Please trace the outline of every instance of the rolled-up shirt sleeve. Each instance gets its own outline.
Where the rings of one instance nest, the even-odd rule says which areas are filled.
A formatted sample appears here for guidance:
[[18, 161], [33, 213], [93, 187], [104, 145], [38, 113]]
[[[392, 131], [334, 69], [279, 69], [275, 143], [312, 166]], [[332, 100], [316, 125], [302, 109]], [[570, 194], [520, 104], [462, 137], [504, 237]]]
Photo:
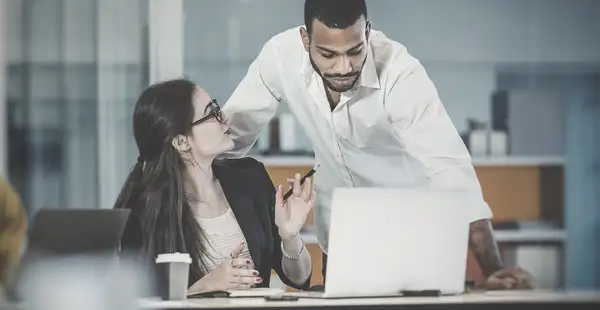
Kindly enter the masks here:
[[235, 144], [234, 149], [225, 153], [223, 157], [235, 158], [244, 156], [253, 146], [261, 132], [268, 124], [276, 113], [278, 105], [282, 100], [280, 79], [278, 75], [277, 56], [276, 47], [269, 41], [264, 46], [258, 56], [252, 63], [244, 77], [224, 106], [223, 112], [231, 131], [231, 136]]
[[417, 60], [404, 61], [404, 64], [409, 63], [400, 75], [391, 84], [386, 95], [385, 106], [397, 136], [403, 142], [406, 152], [411, 157], [423, 166], [426, 172], [428, 186], [436, 188], [457, 188], [466, 190], [472, 193], [475, 203], [469, 205], [465, 211], [471, 222], [483, 219], [492, 219], [492, 212], [483, 198], [480, 184], [471, 161], [470, 154], [446, 111], [439, 97], [437, 90], [423, 67]]

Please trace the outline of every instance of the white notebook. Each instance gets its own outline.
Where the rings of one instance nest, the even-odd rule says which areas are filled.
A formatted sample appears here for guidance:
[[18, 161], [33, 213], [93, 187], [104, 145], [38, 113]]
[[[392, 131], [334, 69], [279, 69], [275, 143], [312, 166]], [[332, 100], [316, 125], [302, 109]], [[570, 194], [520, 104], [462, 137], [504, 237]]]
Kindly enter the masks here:
[[251, 288], [253, 289], [241, 290], [228, 290], [229, 296], [230, 297], [260, 297], [275, 296], [282, 295], [285, 291], [281, 289], [273, 288]]

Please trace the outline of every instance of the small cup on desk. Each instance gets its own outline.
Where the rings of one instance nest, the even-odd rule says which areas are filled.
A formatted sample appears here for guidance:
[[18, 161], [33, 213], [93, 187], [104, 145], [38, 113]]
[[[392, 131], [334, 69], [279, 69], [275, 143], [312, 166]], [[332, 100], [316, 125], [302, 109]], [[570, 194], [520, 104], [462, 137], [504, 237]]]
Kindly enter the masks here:
[[192, 261], [190, 255], [187, 253], [166, 253], [164, 254], [160, 254], [156, 259], [156, 266], [158, 274], [160, 295], [163, 300], [185, 300], [187, 296], [189, 267]]

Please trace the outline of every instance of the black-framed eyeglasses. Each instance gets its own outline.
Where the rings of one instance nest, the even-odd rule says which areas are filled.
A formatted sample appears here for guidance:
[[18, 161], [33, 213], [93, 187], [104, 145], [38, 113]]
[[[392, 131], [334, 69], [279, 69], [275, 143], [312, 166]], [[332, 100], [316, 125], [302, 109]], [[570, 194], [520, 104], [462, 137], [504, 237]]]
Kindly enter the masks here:
[[190, 125], [194, 126], [200, 124], [209, 120], [214, 117], [219, 123], [222, 123], [223, 119], [222, 112], [220, 107], [216, 99], [211, 99], [211, 100], [206, 109], [211, 111], [205, 116], [195, 121]]

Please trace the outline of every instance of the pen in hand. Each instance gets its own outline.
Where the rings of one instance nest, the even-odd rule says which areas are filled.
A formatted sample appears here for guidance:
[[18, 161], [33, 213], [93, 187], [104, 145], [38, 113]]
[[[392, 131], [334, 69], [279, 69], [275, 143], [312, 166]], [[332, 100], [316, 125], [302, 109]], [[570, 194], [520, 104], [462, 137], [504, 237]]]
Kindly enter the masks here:
[[[300, 181], [300, 185], [302, 185], [305, 181], [306, 179], [310, 177], [316, 172], [316, 168], [320, 167], [317, 165], [315, 168], [311, 169], [308, 173], [304, 175]], [[291, 187], [285, 194], [283, 198], [284, 202], [285, 201], [292, 195], [293, 191], [293, 190]]]

